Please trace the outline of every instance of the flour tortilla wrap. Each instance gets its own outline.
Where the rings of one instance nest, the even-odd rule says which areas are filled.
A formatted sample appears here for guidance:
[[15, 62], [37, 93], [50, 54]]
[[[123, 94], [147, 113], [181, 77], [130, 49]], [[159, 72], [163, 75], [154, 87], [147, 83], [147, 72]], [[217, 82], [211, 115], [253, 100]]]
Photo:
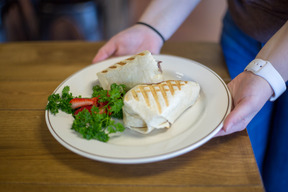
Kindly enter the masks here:
[[139, 85], [135, 87], [128, 91], [124, 97], [123, 116], [124, 126], [131, 129], [144, 134], [148, 134], [155, 129], [169, 128], [175, 121], [185, 110], [193, 105], [196, 101], [199, 95], [200, 87], [198, 83], [190, 81], [174, 80], [168, 80], [160, 83], [147, 85]]
[[163, 81], [163, 77], [159, 62], [157, 62], [149, 51], [143, 51], [143, 52], [128, 58], [113, 65], [102, 71], [97, 73], [100, 84], [103, 89], [109, 90], [111, 85], [111, 84], [115, 83], [120, 84], [124, 84], [129, 89], [139, 84], [153, 83], [157, 83]]

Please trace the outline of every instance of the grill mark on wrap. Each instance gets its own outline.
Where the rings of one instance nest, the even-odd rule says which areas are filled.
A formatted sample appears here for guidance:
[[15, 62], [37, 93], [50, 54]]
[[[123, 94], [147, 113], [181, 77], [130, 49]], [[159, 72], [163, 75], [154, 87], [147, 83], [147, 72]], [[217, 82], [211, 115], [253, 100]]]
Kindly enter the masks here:
[[154, 86], [152, 85], [153, 86], [150, 85], [149, 87], [153, 96], [157, 106], [157, 108], [160, 114], [161, 114], [162, 110], [161, 109], [161, 105], [160, 105], [158, 96]]
[[167, 91], [169, 90], [164, 89], [164, 85], [162, 84], [158, 86], [165, 101], [166, 106], [167, 106], [168, 108], [169, 104], [166, 92]]
[[123, 66], [127, 63], [125, 62], [121, 61], [123, 62], [119, 62], [116, 64]]
[[[167, 107], [169, 106], [168, 95], [167, 97], [167, 92], [170, 92], [174, 97], [174, 94], [177, 90], [178, 87], [179, 92], [183, 86], [188, 83], [187, 81], [175, 80], [167, 80], [169, 81], [159, 83], [157, 84], [143, 85], [139, 85], [136, 89], [132, 89], [131, 92], [132, 96], [136, 101], [140, 101], [138, 94], [141, 94], [143, 97], [145, 102], [148, 107], [151, 107], [151, 104], [149, 100], [149, 95], [151, 91], [151, 93], [157, 106], [157, 108], [160, 114], [162, 111], [162, 109], [159, 101], [159, 97], [157, 93], [158, 92], [160, 92], [162, 95], [164, 100]], [[168, 87], [169, 89], [166, 88]]]
[[142, 93], [143, 96], [146, 104], [147, 104], [148, 107], [150, 107], [150, 102], [147, 94], [145, 90], [145, 87], [144, 86], [140, 86], [139, 88], [141, 93]]
[[131, 92], [133, 96], [133, 98], [137, 101], [139, 101], [139, 99], [138, 95], [135, 90], [131, 90]]
[[[135, 57], [132, 57], [128, 58], [123, 61], [121, 61], [107, 68], [113, 69], [117, 69], [119, 67], [126, 65], [128, 61], [131, 61], [135, 59]], [[136, 55], [137, 56], [145, 56], [145, 53], [142, 52]], [[106, 70], [104, 70], [100, 73], [106, 73], [109, 71]]]
[[176, 84], [179, 90], [181, 90], [181, 85], [179, 81], [175, 81]]
[[172, 84], [171, 85], [171, 81], [167, 81], [167, 84], [172, 95], [173, 97], [174, 95], [174, 93], [175, 91]]

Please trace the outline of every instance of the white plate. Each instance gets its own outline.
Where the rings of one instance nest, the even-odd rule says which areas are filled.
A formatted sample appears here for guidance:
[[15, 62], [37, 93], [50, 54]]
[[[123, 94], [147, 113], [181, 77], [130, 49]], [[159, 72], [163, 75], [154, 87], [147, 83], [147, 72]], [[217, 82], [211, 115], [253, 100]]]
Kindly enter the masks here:
[[[184, 112], [168, 130], [157, 130], [148, 135], [143, 135], [127, 129], [124, 132], [114, 136], [106, 143], [100, 142], [96, 140], [86, 140], [82, 138], [71, 129], [73, 118], [72, 116], [61, 112], [55, 116], [46, 110], [45, 116], [47, 125], [51, 133], [59, 143], [68, 149], [82, 156], [92, 159], [105, 162], [129, 164], [144, 163], [159, 161], [167, 159], [181, 155], [195, 149], [210, 140], [222, 127], [224, 119], [230, 111], [231, 107], [231, 96], [225, 83], [215, 72], [201, 64], [189, 59], [166, 55], [154, 55], [154, 58], [162, 62], [161, 66], [166, 79], [175, 79], [190, 80], [198, 82], [201, 87], [200, 97], [196, 104]], [[57, 87], [54, 93], [61, 93], [64, 86], [68, 85], [74, 96], [82, 95], [84, 97], [91, 97], [92, 93], [92, 87], [98, 83], [96, 73], [103, 70], [109, 66], [128, 57], [114, 58], [95, 64], [89, 66], [79, 71], [68, 78]]]

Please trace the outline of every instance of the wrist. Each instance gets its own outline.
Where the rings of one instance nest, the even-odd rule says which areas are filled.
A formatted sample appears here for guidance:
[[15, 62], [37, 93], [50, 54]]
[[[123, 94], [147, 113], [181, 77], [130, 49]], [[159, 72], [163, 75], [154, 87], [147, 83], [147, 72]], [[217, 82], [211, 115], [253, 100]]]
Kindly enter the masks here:
[[145, 44], [148, 44], [159, 47], [161, 48], [164, 44], [163, 40], [162, 39], [158, 34], [148, 27], [143, 25], [136, 24], [132, 27], [137, 30], [141, 36], [138, 37], [142, 39], [145, 41]]
[[161, 39], [164, 45], [165, 42], [165, 39], [163, 35], [155, 28], [151, 25], [147, 23], [143, 22], [137, 22], [136, 24], [145, 26], [146, 27], [147, 27], [158, 35]]
[[[265, 102], [270, 99], [273, 95], [274, 93], [273, 89], [269, 83], [262, 77], [257, 75], [250, 71], [243, 71], [243, 78], [247, 79], [250, 85], [252, 84], [254, 87], [253, 89], [256, 89], [257, 86], [257, 91], [253, 93], [257, 93], [261, 92], [261, 96], [266, 100]], [[252, 92], [252, 90], [249, 91]]]
[[269, 61], [265, 61], [261, 59], [253, 59], [255, 60], [251, 61], [245, 69], [245, 71], [249, 71], [255, 74], [256, 75], [261, 77], [266, 80], [272, 89], [273, 90], [273, 94], [271, 98], [270, 97], [270, 101], [274, 101], [275, 100], [286, 90], [286, 86], [285, 82], [281, 76], [278, 72]]

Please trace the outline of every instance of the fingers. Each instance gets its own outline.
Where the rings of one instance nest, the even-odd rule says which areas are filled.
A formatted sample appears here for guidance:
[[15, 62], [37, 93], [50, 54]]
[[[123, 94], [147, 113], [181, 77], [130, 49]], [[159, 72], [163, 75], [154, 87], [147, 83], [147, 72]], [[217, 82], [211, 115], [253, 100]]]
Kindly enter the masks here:
[[213, 137], [217, 137], [227, 135], [229, 133], [227, 133], [222, 129]]
[[100, 49], [99, 50], [95, 56], [92, 61], [92, 63], [95, 63], [106, 59], [114, 54], [116, 50], [116, 48], [115, 44], [111, 42], [107, 42], [107, 44], [106, 44]]
[[214, 136], [216, 137], [221, 136], [228, 135], [232, 133], [241, 131], [245, 129], [248, 124], [256, 114], [255, 108], [251, 105], [251, 102], [248, 97], [248, 99], [244, 99], [239, 102], [235, 107], [227, 116], [224, 121], [223, 126], [223, 128]]
[[224, 131], [228, 134], [231, 133], [244, 130], [248, 124], [256, 114], [258, 111], [259, 110], [255, 108], [249, 99], [245, 99], [241, 101], [240, 101], [226, 118], [224, 121], [223, 130]]
[[214, 136], [216, 137], [221, 136], [228, 135], [232, 133], [244, 130], [253, 117], [254, 115], [253, 111], [252, 113], [249, 106], [247, 107], [248, 102], [241, 102], [243, 103], [239, 103], [228, 115], [224, 121], [222, 129]]

